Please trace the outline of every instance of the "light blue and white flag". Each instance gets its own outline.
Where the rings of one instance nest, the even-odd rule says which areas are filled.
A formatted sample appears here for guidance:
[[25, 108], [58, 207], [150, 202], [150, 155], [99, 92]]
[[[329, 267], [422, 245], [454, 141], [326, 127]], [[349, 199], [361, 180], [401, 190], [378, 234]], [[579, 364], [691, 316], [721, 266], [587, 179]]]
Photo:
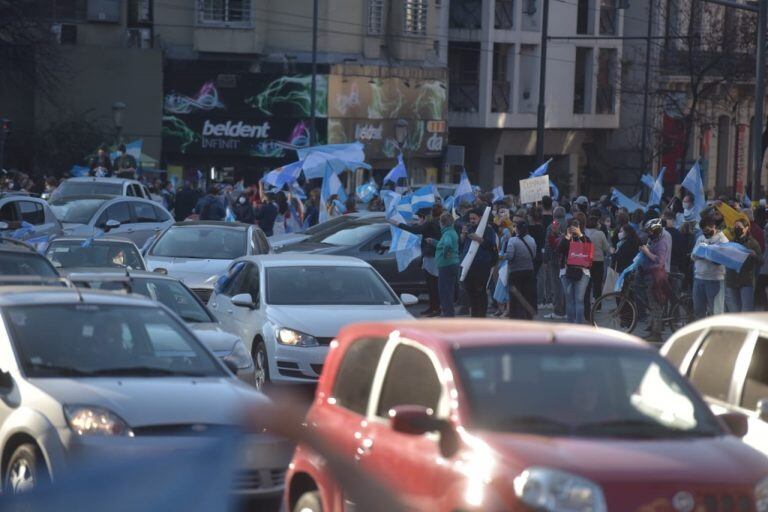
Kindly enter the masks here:
[[302, 161], [298, 161], [278, 168], [269, 172], [263, 177], [261, 181], [266, 184], [278, 189], [282, 189], [284, 185], [291, 185], [297, 181], [302, 171]]
[[335, 144], [307, 147], [297, 149], [298, 157], [302, 162], [302, 168], [307, 179], [322, 178], [328, 165], [338, 174], [346, 170], [355, 170], [359, 168], [371, 169], [370, 165], [365, 162], [364, 145], [358, 142], [343, 144]]
[[499, 185], [501, 186], [494, 187], [492, 190], [493, 198], [493, 202], [501, 201], [504, 199], [505, 195], [503, 188], [503, 186]]
[[475, 196], [472, 187], [467, 175], [466, 170], [462, 170], [460, 181], [454, 193], [454, 206], [463, 204], [461, 202], [474, 202]]
[[653, 178], [650, 174], [643, 174], [640, 179], [641, 183], [647, 187], [652, 190], [655, 184], [655, 180]]
[[414, 210], [411, 203], [411, 195], [405, 195], [407, 196], [402, 196], [397, 205], [397, 211], [399, 215], [407, 221], [409, 221], [413, 218]]
[[435, 203], [435, 197], [432, 185], [427, 185], [414, 191], [412, 195], [410, 195], [411, 211], [415, 213], [422, 209], [429, 208], [431, 209]]
[[446, 212], [450, 212], [454, 209], [455, 203], [455, 199], [453, 196], [449, 196], [444, 199], [442, 203], [443, 209]]
[[697, 161], [692, 167], [682, 182], [682, 186], [692, 194], [694, 198], [694, 203], [693, 208], [695, 216], [699, 216], [706, 206], [706, 201], [701, 173], [700, 161]]
[[372, 178], [370, 181], [361, 185], [356, 189], [356, 193], [358, 197], [363, 203], [368, 204], [372, 199], [378, 195], [378, 188], [374, 180]]
[[402, 154], [397, 156], [398, 163], [389, 172], [384, 178], [383, 183], [393, 182], [397, 185], [398, 181], [401, 179], [407, 179], [407, 171], [404, 162]]
[[237, 219], [232, 210], [229, 206], [226, 207], [225, 222], [236, 222]]
[[71, 168], [70, 172], [70, 176], [75, 177], [81, 177], [88, 176], [90, 172], [90, 171], [89, 167], [75, 165]]
[[642, 265], [646, 258], [645, 254], [639, 251], [630, 265], [623, 270], [621, 274], [617, 277], [614, 288], [614, 291], [619, 292], [622, 290], [623, 284], [626, 276], [630, 273], [638, 269]]
[[744, 263], [751, 253], [747, 248], [740, 244], [733, 242], [716, 244], [699, 244], [694, 248], [693, 255], [713, 262], [724, 266], [729, 269], [739, 272]]
[[651, 191], [650, 197], [648, 202], [648, 206], [660, 205], [664, 190], [663, 181], [664, 175], [667, 167], [662, 167], [658, 174]]
[[399, 273], [403, 272], [414, 259], [418, 258], [421, 254], [420, 243], [421, 245], [421, 236], [410, 233], [394, 226], [390, 226], [391, 236], [391, 245], [389, 251], [391, 253], [395, 253]]
[[35, 226], [25, 221], [22, 221], [20, 227], [9, 234], [9, 238], [20, 240], [27, 236], [35, 233]]
[[550, 178], [550, 183], [549, 181], [550, 186], [551, 198], [556, 201], [560, 198], [559, 197], [560, 193], [558, 188]]
[[289, 212], [290, 214], [285, 224], [287, 234], [288, 233], [294, 233], [302, 231], [302, 223], [299, 215], [293, 203], [289, 203]]
[[388, 220], [393, 220], [398, 223], [405, 223], [406, 221], [398, 211], [398, 206], [402, 198], [401, 194], [390, 190], [381, 190], [380, 196], [385, 206], [385, 218]]
[[291, 186], [289, 191], [292, 196], [299, 199], [306, 199], [307, 196], [304, 190], [298, 183], [299, 182], [294, 182]]
[[320, 200], [319, 222], [324, 222], [330, 219], [328, 211], [330, 198], [334, 195], [338, 195], [338, 200], [343, 203], [347, 197], [343, 185], [338, 176], [331, 166], [327, 166], [321, 189]]
[[549, 165], [552, 161], [552, 157], [536, 169], [530, 173], [529, 178], [539, 177], [544, 175], [547, 174]]
[[627, 209], [631, 213], [638, 209], [645, 211], [646, 207], [641, 203], [638, 202], [622, 193], [617, 189], [613, 187], [611, 194], [611, 198], [613, 202], [619, 206]]
[[105, 235], [106, 232], [100, 229], [95, 228], [92, 236], [87, 238], [81, 243], [81, 247], [84, 248], [90, 247], [93, 243], [95, 239], [100, 238]]

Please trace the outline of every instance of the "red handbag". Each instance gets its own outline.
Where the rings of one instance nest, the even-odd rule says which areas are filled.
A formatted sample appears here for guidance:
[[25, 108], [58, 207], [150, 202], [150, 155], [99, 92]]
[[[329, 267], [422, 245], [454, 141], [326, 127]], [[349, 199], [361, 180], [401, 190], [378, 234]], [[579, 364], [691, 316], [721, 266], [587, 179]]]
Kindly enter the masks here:
[[567, 260], [567, 265], [585, 268], [591, 268], [594, 254], [594, 248], [592, 242], [581, 242], [572, 240], [569, 245], [569, 250]]

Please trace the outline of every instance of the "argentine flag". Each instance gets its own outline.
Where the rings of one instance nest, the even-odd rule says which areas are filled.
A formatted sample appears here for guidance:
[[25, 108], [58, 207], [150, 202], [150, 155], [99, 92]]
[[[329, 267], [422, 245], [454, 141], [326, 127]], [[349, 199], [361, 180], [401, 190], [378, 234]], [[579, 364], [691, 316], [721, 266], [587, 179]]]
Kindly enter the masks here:
[[666, 167], [662, 167], [653, 185], [648, 203], [648, 206], [660, 205], [664, 190], [663, 184], [663, 180], [666, 169]]
[[262, 178], [262, 182], [278, 189], [282, 189], [285, 184], [291, 185], [297, 181], [302, 171], [302, 161], [298, 161], [293, 163], [283, 166], [271, 171]]
[[559, 199], [559, 195], [560, 193], [558, 188], [550, 178], [550, 184], [551, 198], [556, 201]]
[[401, 197], [397, 205], [397, 211], [399, 215], [407, 221], [409, 221], [412, 219], [414, 211], [412, 207], [411, 200], [411, 195], [408, 195]]
[[392, 182], [396, 185], [400, 179], [407, 179], [407, 171], [404, 163], [402, 153], [397, 158], [398, 162], [396, 166], [390, 170], [390, 171], [384, 178], [383, 183]]
[[421, 245], [421, 236], [410, 233], [394, 226], [390, 226], [391, 236], [392, 239], [389, 253], [395, 253], [399, 272], [403, 272], [414, 259], [418, 258], [421, 254], [420, 243]]
[[641, 176], [640, 180], [642, 184], [643, 184], [650, 189], [653, 190], [655, 183], [654, 179], [653, 178], [650, 174], [645, 174]]
[[346, 200], [347, 197], [343, 185], [338, 176], [331, 166], [327, 166], [322, 184], [320, 198], [320, 203], [319, 222], [324, 222], [329, 220], [329, 215], [328, 210], [330, 198], [334, 195], [338, 195], [338, 200], [342, 202]]
[[625, 279], [628, 274], [634, 271], [640, 267], [646, 258], [645, 254], [639, 251], [630, 265], [623, 270], [621, 274], [617, 277], [614, 288], [614, 292], [621, 292], [623, 285]]
[[611, 200], [619, 206], [625, 208], [631, 213], [638, 209], [645, 211], [647, 208], [640, 203], [622, 193], [617, 189], [613, 187], [611, 194]]
[[694, 248], [693, 255], [722, 265], [729, 269], [739, 272], [745, 261], [750, 255], [750, 251], [742, 245], [734, 242], [716, 244], [699, 244]]
[[433, 185], [427, 185], [420, 188], [413, 193], [410, 197], [411, 211], [415, 213], [422, 209], [427, 208], [431, 209], [435, 202], [434, 188]]
[[466, 170], [462, 170], [460, 181], [454, 193], [454, 207], [460, 205], [463, 201], [473, 202], [475, 197], [472, 187], [467, 175]]
[[701, 212], [706, 206], [706, 201], [705, 197], [700, 165], [700, 161], [697, 161], [692, 167], [682, 182], [682, 186], [694, 196], [694, 204], [693, 209], [696, 216], [699, 216]]
[[366, 204], [370, 202], [374, 197], [378, 195], [378, 188], [375, 182], [372, 178], [368, 183], [365, 183], [356, 188], [356, 192], [358, 197], [362, 202]]
[[225, 218], [225, 222], [236, 222], [236, 218], [232, 210], [229, 206], [227, 206], [226, 211]]
[[388, 220], [393, 220], [398, 223], [405, 223], [406, 221], [398, 211], [398, 206], [401, 200], [402, 196], [394, 191], [388, 190], [381, 190], [380, 196], [385, 206], [385, 218]]
[[493, 197], [493, 202], [501, 201], [504, 199], [505, 195], [503, 188], [503, 186], [498, 186], [492, 189]]
[[547, 160], [547, 161], [532, 172], [530, 174], [529, 178], [539, 177], [544, 175], [547, 174], [549, 165], [552, 161], [552, 158], [551, 158]]

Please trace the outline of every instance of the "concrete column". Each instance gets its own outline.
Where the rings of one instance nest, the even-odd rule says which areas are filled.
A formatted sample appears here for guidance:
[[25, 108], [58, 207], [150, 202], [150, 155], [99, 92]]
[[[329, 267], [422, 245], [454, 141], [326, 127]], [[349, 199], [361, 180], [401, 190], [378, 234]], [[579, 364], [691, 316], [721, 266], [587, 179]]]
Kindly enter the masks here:
[[482, 124], [487, 126], [490, 113], [491, 103], [492, 80], [493, 64], [493, 40], [495, 0], [483, 0], [482, 7], [482, 20], [480, 48], [479, 77], [479, 111], [482, 120]]

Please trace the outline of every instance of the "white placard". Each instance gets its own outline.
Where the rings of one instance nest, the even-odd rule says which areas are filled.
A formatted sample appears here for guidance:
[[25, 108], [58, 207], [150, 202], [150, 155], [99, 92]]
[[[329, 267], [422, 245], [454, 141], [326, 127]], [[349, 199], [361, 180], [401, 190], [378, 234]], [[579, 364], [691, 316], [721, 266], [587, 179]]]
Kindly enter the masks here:
[[[473, 240], [464, 259], [461, 263], [461, 271], [460, 280], [462, 283], [465, 279], [473, 262], [480, 245], [477, 241]], [[486, 207], [483, 215], [476, 229], [475, 233], [481, 237], [484, 235], [491, 210], [491, 207]]]
[[521, 180], [519, 181], [520, 189], [520, 200], [521, 204], [528, 204], [538, 202], [545, 196], [550, 195], [549, 176], [547, 175]]

